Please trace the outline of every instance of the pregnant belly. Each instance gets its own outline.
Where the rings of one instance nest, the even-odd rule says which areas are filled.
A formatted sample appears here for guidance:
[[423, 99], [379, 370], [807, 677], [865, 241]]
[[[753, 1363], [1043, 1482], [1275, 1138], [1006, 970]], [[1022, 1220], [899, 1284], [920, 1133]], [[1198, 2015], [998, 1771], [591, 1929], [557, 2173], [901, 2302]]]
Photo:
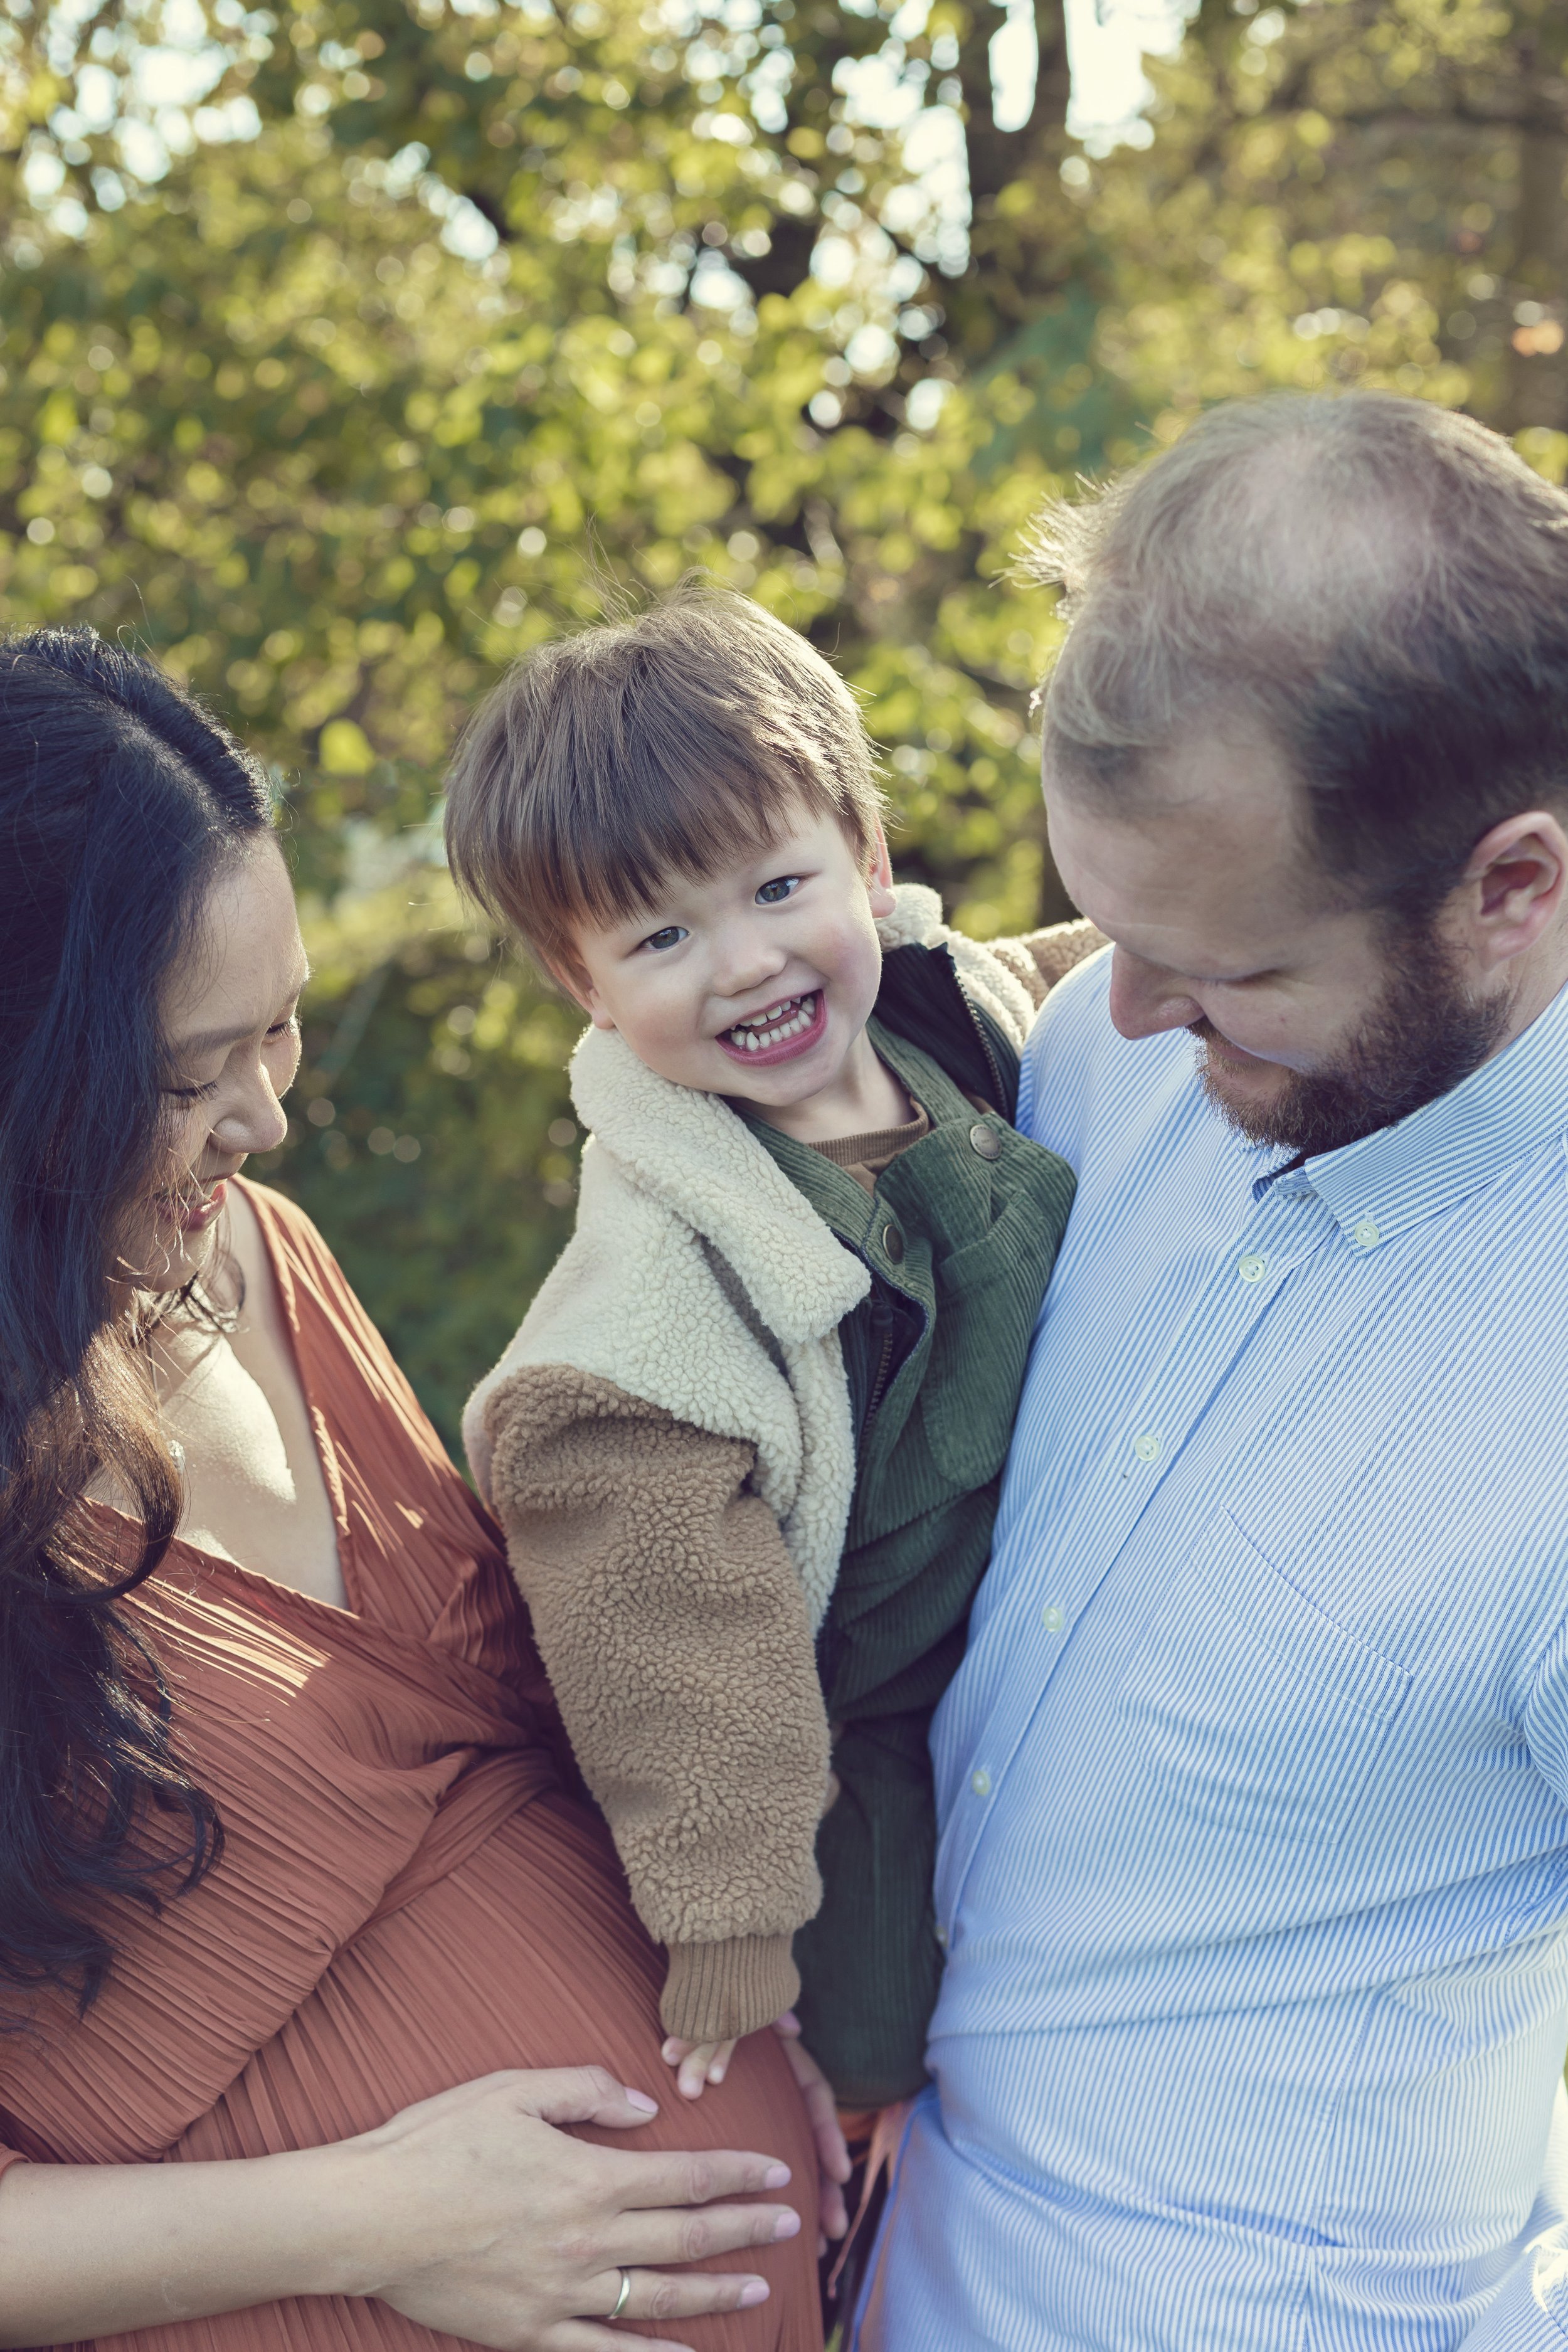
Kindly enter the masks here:
[[[640, 2149], [703, 2147], [754, 2148], [786, 2160], [806, 2226], [794, 2243], [711, 2265], [762, 2270], [773, 2287], [771, 2301], [753, 2313], [642, 2328], [715, 2352], [820, 2352], [815, 2268], [815, 2167], [803, 2109], [777, 2044], [766, 2034], [742, 2044], [726, 2082], [690, 2107], [678, 2098], [659, 2053], [663, 1959], [632, 1914], [615, 1852], [595, 1817], [552, 1793], [514, 1811], [454, 1867], [424, 1884], [413, 1874], [335, 1960], [310, 1997], [171, 2153], [174, 2161], [250, 2157], [333, 2141], [371, 2128], [409, 2104], [490, 2072], [595, 2063], [660, 2100], [660, 2116], [636, 2134], [581, 2132], [583, 2137]], [[428, 2352], [454, 2344], [374, 2302], [315, 2297], [113, 2339], [122, 2352]]]

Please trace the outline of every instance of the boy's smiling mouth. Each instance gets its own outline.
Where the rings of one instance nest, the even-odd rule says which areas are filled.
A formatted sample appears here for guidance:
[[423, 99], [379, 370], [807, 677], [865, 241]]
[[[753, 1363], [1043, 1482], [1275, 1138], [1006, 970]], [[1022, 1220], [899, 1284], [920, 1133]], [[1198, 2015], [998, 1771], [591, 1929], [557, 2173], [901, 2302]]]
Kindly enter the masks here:
[[810, 992], [785, 998], [735, 1024], [719, 1035], [717, 1042], [731, 1058], [750, 1067], [769, 1066], [809, 1050], [819, 1040], [826, 1024], [825, 992], [819, 989]]

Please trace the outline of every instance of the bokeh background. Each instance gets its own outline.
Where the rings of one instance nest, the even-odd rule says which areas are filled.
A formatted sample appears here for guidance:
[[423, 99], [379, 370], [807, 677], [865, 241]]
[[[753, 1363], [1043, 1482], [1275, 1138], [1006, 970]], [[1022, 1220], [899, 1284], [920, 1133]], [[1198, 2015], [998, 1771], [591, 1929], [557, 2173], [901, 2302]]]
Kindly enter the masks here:
[[1194, 18], [1052, 0], [0, 0], [0, 625], [87, 621], [150, 650], [237, 723], [275, 770], [316, 966], [291, 1137], [263, 1171], [316, 1214], [449, 1438], [467, 1387], [501, 1346], [569, 1226], [577, 1143], [562, 1069], [578, 1024], [458, 907], [438, 856], [440, 774], [466, 712], [510, 656], [701, 564], [804, 628], [863, 693], [898, 811], [895, 865], [942, 887], [965, 925], [988, 935], [1065, 912], [1041, 840], [1029, 701], [1057, 627], [1051, 598], [1012, 576], [1020, 534], [1043, 495], [1166, 442], [1206, 403], [1273, 385], [1384, 384], [1474, 410], [1555, 478], [1568, 467], [1567, 0], [1205, 0]]

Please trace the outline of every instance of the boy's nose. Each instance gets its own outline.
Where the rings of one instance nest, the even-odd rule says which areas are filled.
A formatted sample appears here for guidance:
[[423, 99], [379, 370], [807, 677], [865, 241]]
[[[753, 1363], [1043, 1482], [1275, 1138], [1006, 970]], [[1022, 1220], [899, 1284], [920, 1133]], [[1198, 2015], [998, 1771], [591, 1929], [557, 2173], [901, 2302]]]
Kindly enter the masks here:
[[788, 961], [788, 950], [770, 941], [754, 940], [736, 940], [724, 945], [715, 956], [712, 977], [716, 992], [727, 999], [748, 997], [784, 970]]

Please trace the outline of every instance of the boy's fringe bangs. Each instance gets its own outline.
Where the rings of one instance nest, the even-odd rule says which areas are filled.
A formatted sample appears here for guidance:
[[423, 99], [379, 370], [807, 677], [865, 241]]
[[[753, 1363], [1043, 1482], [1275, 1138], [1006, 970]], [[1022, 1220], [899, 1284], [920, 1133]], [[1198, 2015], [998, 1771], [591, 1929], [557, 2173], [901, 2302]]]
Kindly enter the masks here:
[[542, 810], [537, 843], [538, 889], [528, 893], [539, 908], [528, 929], [540, 937], [544, 906], [554, 914], [557, 935], [567, 938], [576, 921], [607, 925], [654, 910], [665, 878], [674, 875], [698, 881], [710, 879], [741, 859], [760, 855], [783, 839], [802, 801], [817, 815], [832, 814], [842, 821], [848, 812], [826, 791], [807, 762], [778, 754], [773, 761], [729, 771], [665, 771], [661, 790], [623, 793], [606, 788], [580, 795], [574, 808]]
[[857, 698], [811, 645], [767, 612], [716, 583], [688, 579], [671, 599], [639, 616], [546, 642], [513, 669], [478, 714], [458, 751], [450, 779], [446, 835], [454, 878], [548, 971], [570, 963], [577, 924], [608, 925], [654, 909], [662, 879], [676, 875], [704, 880], [782, 840], [802, 803], [816, 816], [833, 814], [859, 848], [870, 848], [883, 808], [875, 760]]

